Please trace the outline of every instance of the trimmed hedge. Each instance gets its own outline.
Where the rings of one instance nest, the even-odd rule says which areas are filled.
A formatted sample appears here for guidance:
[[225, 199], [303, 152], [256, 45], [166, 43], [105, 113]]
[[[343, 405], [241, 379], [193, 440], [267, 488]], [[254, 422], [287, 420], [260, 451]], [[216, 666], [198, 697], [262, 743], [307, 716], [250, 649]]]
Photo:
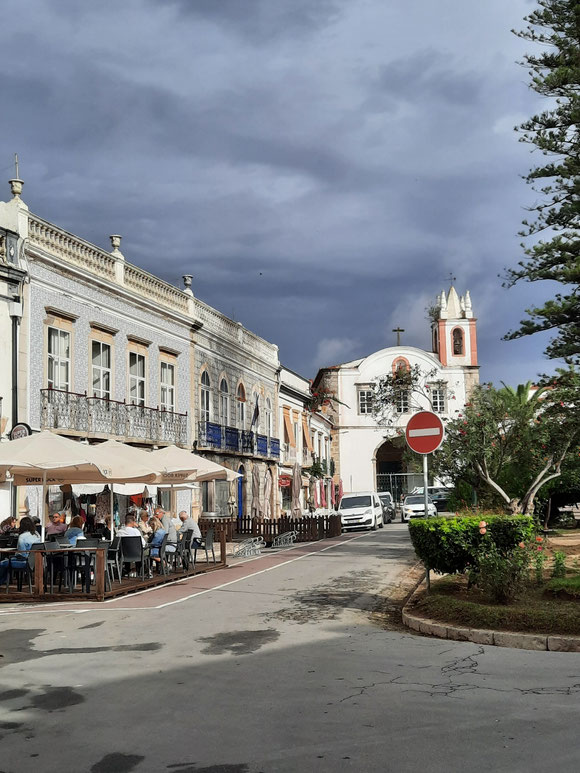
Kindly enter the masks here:
[[[524, 515], [514, 516], [472, 516], [452, 518], [440, 517], [414, 520], [409, 522], [409, 530], [412, 543], [417, 555], [429, 569], [441, 574], [463, 573], [474, 564], [475, 557], [482, 546], [492, 541], [501, 555], [507, 555], [521, 543], [530, 539], [535, 533], [533, 517]], [[479, 524], [483, 519], [486, 523], [486, 535], [480, 535]]]

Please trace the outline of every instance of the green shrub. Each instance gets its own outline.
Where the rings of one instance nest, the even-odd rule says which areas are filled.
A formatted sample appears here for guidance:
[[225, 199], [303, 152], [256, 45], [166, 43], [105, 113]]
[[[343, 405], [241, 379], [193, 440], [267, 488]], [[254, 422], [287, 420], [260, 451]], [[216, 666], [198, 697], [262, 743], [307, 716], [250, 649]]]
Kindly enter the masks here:
[[[482, 548], [477, 556], [475, 574], [477, 586], [494, 601], [503, 604], [509, 604], [522, 593], [528, 583], [530, 554], [528, 550], [517, 548], [506, 554], [502, 553], [493, 543], [489, 542], [487, 546]], [[542, 562], [536, 564], [536, 574], [539, 566], [540, 575], [541, 573]], [[543, 553], [536, 554], [543, 557]]]
[[551, 574], [552, 578], [564, 578], [566, 574], [566, 554], [561, 551], [555, 551], [553, 555], [554, 560]]
[[463, 573], [475, 565], [478, 553], [483, 545], [491, 542], [501, 556], [506, 556], [522, 542], [529, 540], [534, 535], [534, 524], [531, 516], [516, 515], [518, 516], [485, 516], [486, 533], [481, 535], [479, 525], [482, 520], [480, 516], [472, 516], [453, 518], [440, 517], [414, 520], [409, 523], [409, 530], [412, 543], [417, 555], [429, 569], [441, 574]]
[[546, 558], [546, 554], [543, 552], [536, 552], [533, 557], [533, 564], [534, 566], [536, 583], [540, 586], [543, 582], [543, 571], [544, 565]]

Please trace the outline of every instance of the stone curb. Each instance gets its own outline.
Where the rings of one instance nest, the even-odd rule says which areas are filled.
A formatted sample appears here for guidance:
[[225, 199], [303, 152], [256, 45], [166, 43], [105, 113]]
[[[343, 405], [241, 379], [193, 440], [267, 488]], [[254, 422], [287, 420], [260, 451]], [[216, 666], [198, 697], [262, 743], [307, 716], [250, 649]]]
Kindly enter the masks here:
[[410, 614], [405, 606], [402, 611], [402, 623], [414, 631], [444, 639], [459, 641], [470, 641], [478, 644], [532, 650], [560, 652], [580, 652], [580, 637], [574, 636], [555, 636], [460, 627], [421, 617]]

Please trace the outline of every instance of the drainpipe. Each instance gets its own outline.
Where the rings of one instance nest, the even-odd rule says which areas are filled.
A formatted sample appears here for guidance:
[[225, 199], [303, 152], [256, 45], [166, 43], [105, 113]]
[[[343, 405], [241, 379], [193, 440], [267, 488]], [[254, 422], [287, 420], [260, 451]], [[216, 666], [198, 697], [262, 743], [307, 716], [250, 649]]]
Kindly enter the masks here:
[[[22, 316], [22, 304], [20, 296], [15, 296], [14, 301], [9, 304], [9, 311], [12, 322], [12, 344], [11, 348], [12, 382], [12, 410], [11, 414], [12, 428], [18, 423], [18, 333], [19, 323]], [[17, 486], [11, 485], [11, 505], [12, 515], [17, 518]]]

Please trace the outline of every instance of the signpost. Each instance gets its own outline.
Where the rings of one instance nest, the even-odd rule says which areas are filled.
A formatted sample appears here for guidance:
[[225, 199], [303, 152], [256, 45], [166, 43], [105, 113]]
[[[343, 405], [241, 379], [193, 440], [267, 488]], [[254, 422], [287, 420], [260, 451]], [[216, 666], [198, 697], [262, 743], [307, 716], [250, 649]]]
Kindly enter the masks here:
[[[406, 426], [406, 440], [410, 449], [423, 456], [423, 481], [424, 509], [425, 517], [429, 517], [428, 506], [428, 456], [439, 448], [444, 438], [444, 426], [440, 416], [430, 411], [422, 411], [413, 415]], [[426, 567], [426, 580], [428, 590], [430, 586], [429, 577], [429, 567]]]

